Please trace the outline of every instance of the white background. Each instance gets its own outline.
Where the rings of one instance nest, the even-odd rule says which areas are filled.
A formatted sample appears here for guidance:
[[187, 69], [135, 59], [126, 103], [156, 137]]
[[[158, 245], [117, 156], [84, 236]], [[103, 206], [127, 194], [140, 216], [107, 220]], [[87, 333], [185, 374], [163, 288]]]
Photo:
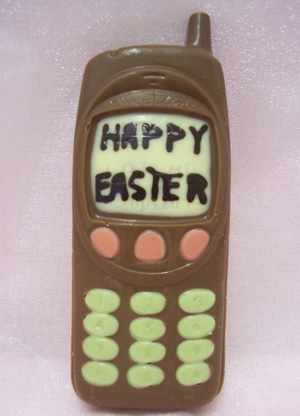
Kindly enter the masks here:
[[70, 378], [71, 274], [71, 181], [73, 137], [81, 80], [86, 62], [99, 52], [132, 44], [183, 44], [189, 15], [199, 10], [211, 14], [213, 50], [223, 65], [227, 87], [231, 133], [232, 159], [232, 197], [227, 326], [226, 378], [222, 392], [211, 404], [200, 410], [176, 412], [177, 415], [264, 416], [297, 416], [300, 411], [300, 346], [299, 223], [300, 190], [299, 117], [299, 35], [300, 3], [296, 0], [213, 0], [207, 1], [135, 0], [24, 0], [16, 1], [0, 0], [1, 92], [0, 134], [1, 142], [0, 162], [1, 206], [1, 274], [0, 413], [4, 416], [30, 415], [59, 416], [133, 414], [155, 414], [151, 412], [118, 411], [92, 408], [77, 398], [72, 388]]

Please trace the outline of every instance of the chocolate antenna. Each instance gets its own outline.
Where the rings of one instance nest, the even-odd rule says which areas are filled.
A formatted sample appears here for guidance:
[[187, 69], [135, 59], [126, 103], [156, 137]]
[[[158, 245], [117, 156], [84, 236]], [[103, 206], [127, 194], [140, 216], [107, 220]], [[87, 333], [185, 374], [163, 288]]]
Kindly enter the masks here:
[[208, 15], [204, 13], [196, 13], [192, 15], [191, 14], [188, 25], [186, 45], [192, 45], [200, 47], [204, 49], [210, 53], [212, 52], [211, 45], [210, 19]]

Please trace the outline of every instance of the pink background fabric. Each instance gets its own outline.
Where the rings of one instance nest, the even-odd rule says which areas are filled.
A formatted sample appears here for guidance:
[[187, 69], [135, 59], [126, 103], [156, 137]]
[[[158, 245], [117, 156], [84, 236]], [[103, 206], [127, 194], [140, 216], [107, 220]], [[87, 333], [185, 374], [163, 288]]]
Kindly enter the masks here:
[[[78, 100], [84, 67], [88, 60], [102, 51], [135, 44], [184, 44], [189, 14], [203, 10], [211, 16], [214, 55], [222, 62], [226, 80], [230, 120], [232, 159], [232, 192], [226, 348], [226, 379], [220, 395], [205, 408], [179, 412], [175, 415], [236, 416], [297, 416], [300, 408], [300, 312], [299, 256], [300, 156], [299, 134], [300, 102], [299, 68], [300, 4], [298, 0], [209, 0], [139, 0], [22, 0], [16, 1], [2, 0], [0, 6], [1, 66], [0, 161], [1, 204], [0, 395], [0, 414], [6, 416], [29, 415], [153, 415], [161, 412], [120, 411], [93, 408], [77, 398], [71, 386], [70, 373], [71, 289], [71, 184], [73, 139]], [[172, 410], [162, 414], [174, 415]]]

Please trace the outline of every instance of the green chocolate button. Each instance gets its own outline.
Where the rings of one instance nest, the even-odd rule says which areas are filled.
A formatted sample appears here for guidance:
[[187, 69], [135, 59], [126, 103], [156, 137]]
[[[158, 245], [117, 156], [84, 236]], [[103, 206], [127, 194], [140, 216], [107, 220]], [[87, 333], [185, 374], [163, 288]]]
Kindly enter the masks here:
[[209, 379], [211, 375], [211, 371], [209, 365], [203, 361], [199, 363], [189, 364], [184, 364], [179, 367], [176, 372], [177, 381], [181, 384], [185, 386], [193, 386], [198, 384], [203, 383]]
[[188, 316], [180, 320], [178, 324], [178, 331], [180, 335], [184, 338], [189, 339], [196, 339], [201, 338], [208, 335], [214, 330], [215, 326], [215, 321], [213, 317], [207, 314], [197, 314], [199, 315]]
[[102, 337], [105, 336], [110, 336], [116, 333], [118, 329], [119, 325], [117, 319], [110, 315], [93, 312], [87, 315], [84, 320], [83, 323], [85, 329], [90, 335], [94, 335]]
[[213, 354], [214, 350], [214, 344], [211, 340], [205, 339], [198, 340], [188, 340], [180, 343], [177, 349], [177, 357], [182, 361], [187, 363], [191, 363], [205, 360]]
[[109, 313], [113, 312], [119, 308], [120, 302], [120, 298], [117, 293], [110, 290], [102, 289], [92, 289], [86, 294], [85, 299], [86, 306], [92, 311], [103, 313]]
[[180, 307], [184, 312], [191, 313], [200, 313], [209, 310], [214, 304], [216, 299], [215, 295], [211, 290], [205, 289], [193, 289], [185, 292], [180, 295], [178, 301]]
[[82, 375], [86, 382], [93, 385], [98, 386], [109, 386], [113, 384], [117, 381], [119, 373], [117, 367], [110, 363], [105, 363], [99, 362], [91, 361], [84, 364], [81, 369]]
[[130, 332], [133, 338], [139, 341], [153, 341], [158, 339], [164, 335], [166, 329], [164, 324], [160, 319], [148, 318], [138, 318], [132, 321], [130, 325]]
[[166, 298], [162, 294], [154, 292], [140, 292], [133, 295], [130, 300], [130, 305], [132, 309], [136, 314], [143, 315], [151, 315], [156, 314], [160, 312], [164, 309], [166, 302]]
[[108, 338], [103, 337], [105, 338], [90, 336], [83, 341], [83, 350], [86, 356], [94, 360], [105, 361], [111, 360], [115, 358], [118, 354], [119, 350], [118, 344], [113, 340]]
[[164, 372], [158, 367], [153, 365], [149, 365], [145, 364], [146, 365], [138, 365], [134, 366], [128, 370], [127, 375], [127, 379], [130, 385], [136, 388], [143, 388], [160, 384], [164, 379]]
[[164, 345], [160, 343], [144, 341], [138, 341], [130, 346], [129, 350], [129, 354], [132, 360], [138, 363], [152, 363], [157, 362], [163, 359], [166, 353], [166, 349]]

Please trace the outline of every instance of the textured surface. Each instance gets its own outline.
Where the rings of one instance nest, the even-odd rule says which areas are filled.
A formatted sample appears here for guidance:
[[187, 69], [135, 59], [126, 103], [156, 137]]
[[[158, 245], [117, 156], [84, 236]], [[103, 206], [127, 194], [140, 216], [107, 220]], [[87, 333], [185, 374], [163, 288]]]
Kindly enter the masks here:
[[[71, 178], [73, 137], [79, 92], [84, 67], [88, 59], [102, 51], [132, 44], [184, 44], [188, 15], [201, 10], [211, 14], [213, 51], [223, 66], [227, 87], [231, 132], [232, 156], [232, 197], [227, 326], [226, 378], [221, 394], [200, 412], [204, 415], [232, 416], [249, 415], [298, 415], [300, 406], [299, 311], [299, 263], [300, 229], [298, 216], [300, 199], [299, 106], [299, 37], [300, 3], [295, 0], [242, 1], [236, 0], [184, 1], [164, 0], [50, 1], [36, 0], [10, 1], [2, 0], [0, 5], [1, 89], [0, 131], [1, 135], [1, 280], [0, 409], [2, 415], [113, 415], [122, 413], [104, 409], [95, 409], [79, 400], [73, 391], [70, 379], [71, 273]], [[200, 410], [195, 410], [175, 415], [198, 415]], [[154, 414], [133, 411], [122, 414]]]

